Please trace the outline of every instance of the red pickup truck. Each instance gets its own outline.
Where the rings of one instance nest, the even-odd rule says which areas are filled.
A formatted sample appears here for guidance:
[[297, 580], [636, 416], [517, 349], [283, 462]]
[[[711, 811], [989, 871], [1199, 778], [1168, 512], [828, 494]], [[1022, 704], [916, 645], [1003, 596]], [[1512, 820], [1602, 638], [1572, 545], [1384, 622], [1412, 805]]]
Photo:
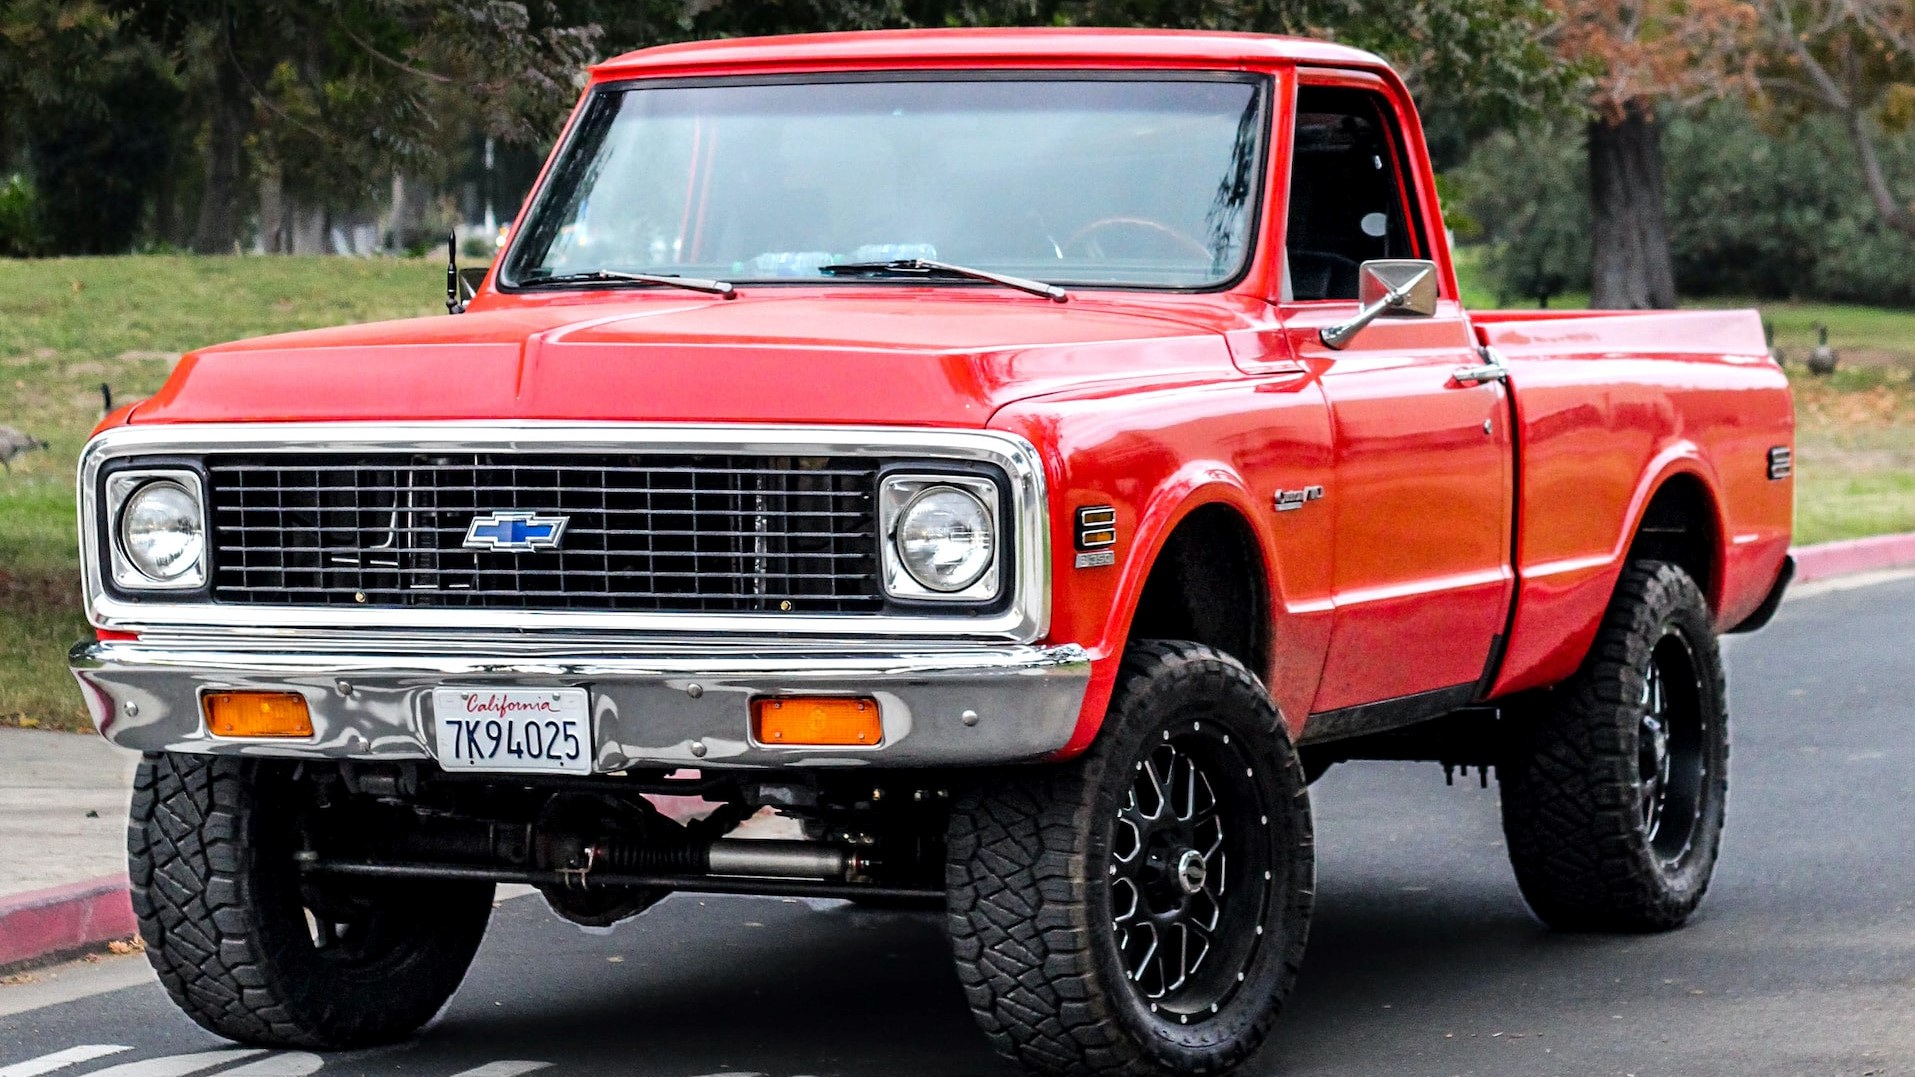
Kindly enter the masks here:
[[131, 883], [147, 951], [176, 1002], [208, 1029], [244, 1043], [338, 1047], [402, 1038], [434, 1015], [466, 973], [501, 881], [538, 886], [558, 916], [604, 926], [680, 890], [942, 904], [968, 1002], [998, 1049], [1040, 1073], [1217, 1073], [1263, 1041], [1302, 961], [1315, 881], [1308, 782], [1342, 760], [1413, 759], [1496, 772], [1515, 875], [1537, 916], [1561, 930], [1654, 931], [1681, 925], [1705, 893], [1723, 826], [1728, 722], [1717, 634], [1760, 627], [1790, 579], [1792, 398], [1753, 314], [1464, 311], [1415, 111], [1403, 83], [1376, 57], [1331, 44], [1236, 34], [1042, 30], [880, 33], [703, 43], [646, 50], [599, 65], [497, 263], [459, 315], [266, 337], [189, 354], [157, 397], [111, 415], [85, 452], [80, 475], [87, 609], [98, 632], [71, 659], [101, 733], [144, 754], [130, 821]]

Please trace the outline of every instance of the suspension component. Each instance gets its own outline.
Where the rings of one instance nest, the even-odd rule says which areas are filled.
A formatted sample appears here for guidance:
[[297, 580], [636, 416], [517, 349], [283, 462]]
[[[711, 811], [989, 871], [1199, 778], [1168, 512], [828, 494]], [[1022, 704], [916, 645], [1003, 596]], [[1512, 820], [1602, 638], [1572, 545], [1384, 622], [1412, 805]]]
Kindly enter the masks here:
[[774, 878], [843, 879], [857, 862], [841, 848], [826, 843], [773, 840], [723, 839], [711, 842], [669, 846], [645, 845], [614, 837], [591, 847], [590, 869], [623, 874], [679, 874]]

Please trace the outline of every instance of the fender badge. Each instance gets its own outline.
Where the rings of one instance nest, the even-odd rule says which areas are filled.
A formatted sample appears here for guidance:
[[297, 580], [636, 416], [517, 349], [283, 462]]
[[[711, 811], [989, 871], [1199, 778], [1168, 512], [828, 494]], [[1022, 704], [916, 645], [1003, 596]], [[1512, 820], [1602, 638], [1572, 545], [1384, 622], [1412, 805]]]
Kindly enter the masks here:
[[1075, 538], [1076, 554], [1074, 564], [1077, 569], [1115, 566], [1116, 560], [1115, 547], [1118, 537], [1117, 513], [1112, 505], [1091, 505], [1077, 508], [1075, 512], [1076, 532]]
[[1279, 489], [1274, 496], [1274, 509], [1279, 512], [1287, 512], [1300, 509], [1309, 502], [1320, 500], [1324, 495], [1324, 488], [1320, 485], [1310, 485], [1300, 489], [1292, 490]]

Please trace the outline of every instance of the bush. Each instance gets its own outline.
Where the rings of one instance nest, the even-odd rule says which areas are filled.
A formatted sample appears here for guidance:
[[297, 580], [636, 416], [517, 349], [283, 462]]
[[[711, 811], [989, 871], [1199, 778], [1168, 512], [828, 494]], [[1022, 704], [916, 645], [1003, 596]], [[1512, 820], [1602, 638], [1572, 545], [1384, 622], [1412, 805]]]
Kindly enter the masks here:
[[12, 175], [0, 180], [0, 257], [31, 257], [44, 252], [44, 244], [40, 226], [38, 199], [33, 185], [24, 176]]
[[1546, 304], [1551, 297], [1588, 289], [1593, 254], [1590, 242], [1590, 210], [1585, 178], [1586, 157], [1580, 132], [1571, 133], [1563, 126], [1545, 125], [1520, 133], [1500, 132], [1483, 141], [1448, 185], [1457, 191], [1456, 209], [1489, 249], [1483, 265], [1498, 290], [1501, 302], [1517, 296]]
[[[1819, 117], [1788, 126], [1768, 123], [1739, 102], [1727, 102], [1671, 122], [1666, 134], [1673, 250], [1679, 284], [1687, 295], [1744, 294], [1778, 298], [1808, 298], [1886, 305], [1915, 306], [1914, 242], [1886, 227], [1877, 215], [1855, 163], [1853, 145], [1838, 123]], [[1915, 177], [1915, 148], [1906, 139], [1877, 144], [1890, 177]]]
[[1809, 272], [1805, 294], [1820, 298], [1887, 306], [1915, 307], [1915, 243], [1871, 219], [1859, 221], [1850, 216], [1833, 221], [1820, 239], [1821, 248]]

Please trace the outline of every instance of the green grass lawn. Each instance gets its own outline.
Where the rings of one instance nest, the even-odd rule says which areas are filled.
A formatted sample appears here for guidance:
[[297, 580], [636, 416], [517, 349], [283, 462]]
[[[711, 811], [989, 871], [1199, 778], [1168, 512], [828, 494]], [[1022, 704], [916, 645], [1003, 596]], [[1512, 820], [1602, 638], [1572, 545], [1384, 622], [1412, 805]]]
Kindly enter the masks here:
[[[0, 723], [83, 729], [85, 717], [64, 663], [65, 650], [87, 633], [79, 606], [72, 471], [79, 451], [101, 412], [100, 384], [109, 384], [117, 403], [145, 397], [161, 386], [179, 353], [203, 345], [271, 332], [442, 312], [443, 265], [431, 259], [413, 261], [312, 258], [151, 257], [0, 262], [0, 421], [49, 440], [51, 449], [22, 456], [0, 480]], [[1783, 346], [1805, 356], [1815, 322], [1825, 322], [1846, 358], [1836, 378], [1812, 380], [1795, 368], [1801, 426], [1798, 437], [1798, 542], [1915, 529], [1915, 342], [1915, 313], [1813, 304], [1763, 304]], [[1463, 258], [1465, 299], [1475, 306], [1493, 306], [1496, 298], [1473, 277], [1474, 260]]]
[[87, 633], [79, 602], [73, 475], [77, 455], [102, 413], [101, 383], [110, 385], [116, 404], [150, 395], [163, 383], [181, 351], [260, 334], [386, 318], [443, 313], [443, 263], [427, 259], [414, 261], [319, 258], [205, 258], [149, 257], [0, 262], [0, 422], [50, 441], [50, 450], [23, 455], [0, 480], [0, 723], [83, 729], [86, 723], [76, 687], [64, 667], [66, 650]]

